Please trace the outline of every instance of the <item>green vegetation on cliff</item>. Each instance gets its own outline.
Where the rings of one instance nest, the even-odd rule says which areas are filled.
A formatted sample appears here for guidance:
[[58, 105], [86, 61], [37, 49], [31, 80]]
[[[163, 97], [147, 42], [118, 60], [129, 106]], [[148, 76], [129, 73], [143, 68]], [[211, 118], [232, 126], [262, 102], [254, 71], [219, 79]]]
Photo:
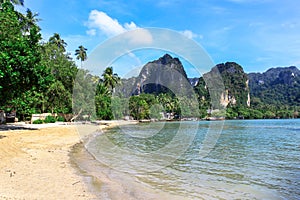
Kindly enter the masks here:
[[[106, 68], [101, 77], [93, 75], [88, 71], [82, 69], [83, 63], [87, 58], [87, 49], [81, 45], [74, 53], [81, 62], [81, 68], [77, 67], [74, 61], [66, 50], [67, 45], [57, 32], [45, 42], [41, 41], [40, 28], [37, 24], [37, 15], [28, 10], [25, 14], [18, 12], [8, 0], [0, 6], [0, 109], [7, 112], [15, 111], [21, 120], [28, 120], [31, 114], [46, 112], [68, 114], [72, 113], [73, 117], [96, 119], [119, 119], [129, 115], [135, 119], [161, 119], [204, 118], [212, 116], [233, 119], [239, 118], [248, 119], [275, 118], [286, 118], [299, 117], [300, 101], [300, 73], [297, 67], [273, 68], [263, 73], [251, 73], [247, 75], [241, 66], [233, 62], [229, 62], [216, 65], [211, 71], [198, 78], [189, 79], [180, 60], [167, 54], [156, 60], [147, 63], [142, 69], [139, 76], [121, 80], [111, 67]], [[222, 80], [216, 81], [215, 77], [219, 74]], [[216, 102], [211, 102], [213, 98]]]
[[272, 68], [263, 73], [252, 73], [248, 74], [250, 90], [252, 98], [256, 98], [256, 101], [261, 101], [257, 104], [265, 104], [279, 106], [300, 106], [300, 72], [297, 67], [291, 66], [293, 67], [279, 68]]
[[[216, 65], [211, 71], [205, 74], [197, 80], [195, 78], [191, 79], [187, 79], [186, 74], [182, 65], [178, 59], [174, 60], [171, 56], [166, 55], [157, 60], [147, 63], [143, 68], [139, 76], [128, 79], [121, 79], [122, 86], [118, 89], [119, 93], [126, 92], [126, 97], [130, 97], [130, 112], [126, 113], [137, 119], [151, 119], [150, 111], [153, 106], [159, 110], [155, 113], [164, 113], [173, 118], [188, 118], [195, 117], [199, 118], [216, 117], [225, 117], [228, 119], [236, 119], [289, 118], [298, 117], [299, 106], [299, 83], [297, 68], [290, 72], [290, 68], [271, 69], [273, 73], [269, 78], [273, 77], [273, 81], [266, 81], [263, 88], [253, 85], [253, 79], [254, 75], [247, 75], [239, 64], [233, 62], [229, 62]], [[218, 102], [213, 105], [211, 95], [212, 93], [210, 89], [212, 87], [221, 89], [215, 93]], [[184, 90], [195, 95], [197, 99], [196, 103], [188, 95], [184, 96], [177, 95]], [[182, 79], [176, 78], [172, 78], [171, 67], [176, 70]], [[271, 102], [262, 95], [258, 94], [273, 94], [273, 97]], [[222, 83], [215, 83], [214, 80], [218, 73], [221, 77]], [[284, 91], [280, 91], [278, 96], [274, 95], [274, 90], [278, 90], [284, 88]], [[187, 87], [183, 87], [183, 83], [190, 80], [191, 84]], [[188, 91], [188, 87], [193, 87], [193, 91]], [[174, 84], [178, 90], [172, 90]], [[286, 101], [279, 101], [283, 96]], [[162, 73], [165, 69], [166, 74]], [[275, 102], [281, 102], [279, 105]], [[216, 86], [215, 84], [221, 84]]]

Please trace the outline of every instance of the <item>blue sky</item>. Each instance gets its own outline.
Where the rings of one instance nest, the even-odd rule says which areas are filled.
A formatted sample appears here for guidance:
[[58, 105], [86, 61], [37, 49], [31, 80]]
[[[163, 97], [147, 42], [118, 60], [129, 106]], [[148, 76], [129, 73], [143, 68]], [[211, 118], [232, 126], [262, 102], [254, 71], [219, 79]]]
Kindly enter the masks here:
[[[43, 36], [46, 40], [57, 31], [68, 44], [67, 50], [73, 54], [75, 50], [79, 45], [85, 46], [90, 54], [100, 44], [108, 39], [132, 29], [152, 27], [165, 28], [180, 32], [201, 45], [216, 64], [222, 62], [233, 61], [241, 64], [246, 72], [252, 72], [257, 71], [262, 72], [271, 67], [300, 65], [300, 3], [296, 0], [211, 0], [154, 0], [87, 0], [83, 1], [77, 0], [25, 0], [25, 7], [37, 12], [42, 20], [38, 23], [42, 29]], [[151, 59], [159, 58], [158, 54], [150, 54], [153, 56], [136, 56], [132, 65], [142, 65]], [[192, 71], [187, 70], [190, 76], [195, 76]]]

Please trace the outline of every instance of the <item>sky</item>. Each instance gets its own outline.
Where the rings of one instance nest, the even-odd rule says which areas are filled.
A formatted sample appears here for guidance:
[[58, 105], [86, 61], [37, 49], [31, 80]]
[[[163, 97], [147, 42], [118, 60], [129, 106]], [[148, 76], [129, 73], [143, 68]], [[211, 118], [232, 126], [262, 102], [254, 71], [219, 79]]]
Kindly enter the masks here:
[[[67, 49], [73, 56], [78, 46], [82, 45], [88, 49], [88, 57], [103, 43], [119, 35], [138, 28], [146, 28], [150, 27], [168, 29], [182, 34], [186, 37], [199, 44], [210, 57], [215, 64], [231, 61], [239, 64], [243, 67], [245, 72], [262, 72], [272, 67], [300, 66], [300, 2], [296, 0], [191, 0], [118, 0], [33, 0], [25, 0], [25, 7], [39, 14], [41, 20], [39, 24], [44, 40], [48, 40], [54, 33], [59, 33], [68, 44]], [[127, 58], [119, 58], [114, 64], [118, 66], [122, 63], [127, 66], [131, 65], [136, 67], [141, 66], [149, 61], [159, 58], [164, 52], [157, 50], [147, 52], [129, 52]], [[188, 69], [187, 72], [190, 77], [197, 76], [193, 71]], [[119, 73], [125, 73], [119, 69]]]

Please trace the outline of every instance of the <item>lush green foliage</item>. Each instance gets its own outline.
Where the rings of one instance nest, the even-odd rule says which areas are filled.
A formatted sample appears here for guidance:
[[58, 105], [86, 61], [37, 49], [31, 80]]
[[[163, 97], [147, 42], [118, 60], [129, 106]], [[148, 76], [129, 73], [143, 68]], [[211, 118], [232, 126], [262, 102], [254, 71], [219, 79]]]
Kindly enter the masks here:
[[137, 120], [144, 119], [150, 119], [150, 109], [151, 105], [153, 105], [157, 103], [154, 95], [150, 94], [140, 94], [142, 95], [132, 96], [129, 101], [129, 105], [130, 115], [135, 119], [139, 119]]
[[85, 48], [84, 48], [81, 44], [75, 52], [76, 58], [76, 59], [81, 60], [81, 67], [82, 69], [83, 61], [85, 61], [87, 58], [87, 52], [86, 54], [87, 49]]
[[[299, 77], [299, 71], [296, 67], [274, 69], [270, 69], [267, 73], [261, 74], [249, 74], [249, 89], [246, 83], [248, 79], [246, 74], [245, 74], [240, 66], [234, 63], [228, 63], [224, 64], [219, 64], [214, 68], [219, 70], [223, 80], [225, 89], [228, 91], [228, 95], [236, 97], [236, 102], [234, 105], [231, 101], [226, 108], [226, 112], [222, 115], [228, 119], [260, 119], [283, 118], [295, 118], [299, 117], [298, 112], [300, 109], [298, 101], [300, 101], [300, 96], [299, 86], [300, 82]], [[212, 108], [209, 90], [206, 83], [202, 77], [199, 80], [198, 84], [195, 88], [195, 91], [198, 95], [200, 114], [201, 118], [211, 115], [204, 111]], [[250, 107], [246, 105], [249, 90], [250, 88], [251, 103]]]
[[17, 5], [22, 5], [23, 7], [24, 3], [24, 0], [0, 0], [0, 4], [7, 3], [5, 2], [10, 2]]
[[6, 98], [1, 98], [0, 102], [1, 106], [6, 105], [16, 98], [20, 98], [25, 91], [32, 90], [32, 92], [41, 90], [47, 83], [47, 77], [50, 75], [44, 66], [40, 65], [41, 55], [39, 42], [41, 38], [40, 30], [37, 25], [29, 23], [27, 16], [21, 14], [14, 10], [13, 4], [7, 3], [3, 3], [0, 12], [0, 53], [0, 83], [1, 81], [0, 90], [0, 96]]
[[278, 106], [288, 105], [289, 106], [300, 106], [300, 72], [297, 68], [292, 66], [293, 67], [279, 68], [272, 68], [263, 73], [253, 73], [249, 74], [249, 78], [250, 82], [249, 83], [251, 91], [251, 96], [261, 101], [260, 103]]
[[299, 116], [298, 110], [300, 110], [300, 107], [294, 106], [295, 107], [284, 106], [286, 107], [268, 106], [266, 107], [257, 108], [249, 107], [251, 108], [245, 107], [236, 107], [234, 108], [230, 107], [226, 109], [226, 118], [229, 119], [266, 119], [285, 118], [298, 118]]
[[107, 67], [109, 68], [106, 68], [102, 75], [102, 79], [100, 79], [97, 85], [95, 95], [95, 103], [97, 118], [100, 119], [119, 119], [123, 117], [124, 113], [121, 111], [125, 104], [122, 105], [122, 100], [112, 96], [115, 86], [120, 83], [120, 79], [117, 74], [113, 73], [113, 68], [111, 67]]
[[57, 113], [72, 113], [72, 96], [74, 84], [78, 70], [74, 62], [65, 50], [66, 44], [59, 34], [55, 33], [46, 43], [41, 43], [41, 38], [40, 29], [37, 24], [38, 19], [36, 19], [37, 15], [28, 10], [25, 15], [19, 12], [15, 11], [14, 6], [7, 1], [1, 4], [0, 15], [0, 80], [0, 108], [7, 111], [16, 110], [18, 117], [22, 120], [28, 119], [31, 114], [36, 113], [48, 112]]
[[[294, 118], [299, 117], [300, 103], [300, 71], [294, 67], [276, 70], [272, 69], [263, 74], [249, 74], [249, 88], [247, 84], [248, 79], [241, 66], [232, 62], [218, 65], [211, 70], [218, 70], [222, 78], [222, 83], [216, 82], [213, 75], [207, 74], [200, 78], [194, 90], [197, 100], [192, 97], [192, 87], [188, 86], [187, 76], [179, 59], [173, 58], [167, 54], [155, 61], [149, 63], [141, 70], [141, 74], [137, 77], [121, 81], [119, 76], [114, 72], [112, 67], [106, 68], [101, 77], [92, 75], [87, 71], [82, 69], [82, 64], [87, 58], [87, 49], [80, 45], [75, 52], [76, 58], [81, 61], [81, 69], [78, 68], [66, 50], [67, 44], [58, 33], [54, 33], [47, 42], [41, 43], [40, 28], [37, 24], [37, 15], [28, 10], [23, 14], [15, 10], [13, 4], [23, 5], [24, 1], [2, 0], [0, 5], [0, 109], [7, 111], [16, 110], [20, 120], [28, 120], [31, 114], [47, 112], [64, 114], [71, 113], [81, 119], [121, 119], [129, 115], [136, 119], [185, 118], [197, 117], [202, 118], [210, 116], [224, 116], [228, 119]], [[236, 99], [227, 105], [226, 112], [218, 109], [222, 107], [219, 102], [210, 102], [214, 94], [220, 96], [223, 88], [227, 96]], [[251, 108], [247, 104], [249, 89], [251, 96]], [[221, 91], [210, 91], [211, 83]], [[45, 122], [55, 122], [56, 118], [48, 117]], [[40, 119], [33, 123], [44, 123]], [[148, 82], [143, 82], [145, 77], [149, 78]], [[122, 83], [124, 87], [115, 88]], [[158, 78], [161, 82], [155, 82]], [[209, 113], [210, 109], [215, 112]], [[65, 120], [60, 117], [59, 121]], [[136, 87], [140, 84], [140, 89]]]
[[37, 124], [50, 123], [55, 123], [57, 121], [56, 117], [52, 116], [46, 116], [46, 117], [43, 121], [42, 119], [38, 119], [32, 122], [33, 124]]
[[45, 120], [43, 121], [46, 123], [55, 123], [56, 122], [56, 118], [52, 116], [46, 116]]
[[39, 119], [36, 120], [31, 123], [36, 124], [43, 124], [45, 122], [43, 120]]
[[112, 91], [119, 82], [120, 81], [120, 77], [115, 73], [113, 73], [113, 68], [111, 67], [107, 67], [109, 68], [106, 68], [102, 75], [103, 78], [102, 81], [105, 87], [107, 87], [110, 91], [111, 93]]
[[57, 116], [56, 121], [61, 122], [65, 122], [65, 118], [61, 116]]

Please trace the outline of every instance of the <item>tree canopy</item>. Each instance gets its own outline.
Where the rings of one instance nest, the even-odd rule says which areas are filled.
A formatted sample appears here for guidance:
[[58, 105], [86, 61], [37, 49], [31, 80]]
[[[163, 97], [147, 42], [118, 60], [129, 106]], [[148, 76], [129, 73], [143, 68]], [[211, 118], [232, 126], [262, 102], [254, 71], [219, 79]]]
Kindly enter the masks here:
[[25, 92], [29, 90], [37, 91], [44, 86], [48, 80], [49, 72], [41, 63], [41, 47], [40, 42], [41, 38], [40, 29], [36, 24], [28, 19], [26, 15], [23, 15], [14, 10], [14, 6], [8, 2], [3, 4], [0, 13], [0, 21], [2, 22], [0, 25], [0, 79], [1, 84], [0, 87], [0, 96], [6, 98], [1, 98], [0, 102], [2, 106], [7, 104], [14, 99], [19, 98]]
[[[211, 103], [211, 95], [220, 95], [218, 90], [214, 94], [209, 90], [210, 84], [205, 83], [215, 76], [205, 75], [199, 79], [198, 84], [194, 87], [187, 87], [183, 83], [188, 83], [187, 76], [179, 59], [166, 54], [161, 58], [145, 65], [140, 75], [126, 80], [121, 78], [114, 72], [113, 67], [107, 67], [100, 76], [91, 74], [82, 68], [83, 63], [87, 58], [87, 50], [82, 44], [75, 51], [76, 59], [81, 60], [81, 68], [78, 68], [70, 53], [66, 51], [68, 45], [59, 33], [54, 33], [47, 42], [43, 42], [38, 24], [39, 19], [37, 14], [28, 9], [24, 14], [17, 11], [13, 5], [24, 5], [24, 1], [10, 0], [0, 0], [0, 108], [7, 112], [16, 110], [21, 120], [27, 120], [30, 114], [48, 112], [74, 115], [80, 117], [86, 116], [99, 119], [120, 119], [129, 115], [135, 119], [158, 119], [162, 117], [179, 118], [193, 117], [204, 118], [211, 116], [224, 116], [228, 119], [235, 119], [286, 118], [299, 117], [299, 82], [300, 72], [295, 66], [287, 69], [271, 69], [263, 74], [251, 74], [247, 77], [240, 65], [232, 62], [218, 65], [211, 70], [219, 70], [225, 87], [225, 97], [226, 111], [218, 111], [218, 107]], [[189, 88], [183, 93], [188, 95], [176, 96], [174, 92], [153, 81], [148, 84], [142, 84], [145, 78], [150, 76], [155, 80], [159, 77], [164, 83], [173, 82], [170, 86], [181, 94], [179, 90], [183, 88]], [[249, 97], [248, 77], [250, 80], [251, 107], [248, 103]], [[194, 93], [199, 101], [193, 101], [189, 94]], [[172, 68], [177, 73], [170, 73]], [[165, 69], [163, 73], [158, 69]]]
[[75, 50], [76, 59], [81, 60], [81, 67], [82, 69], [83, 60], [84, 62], [87, 58], [87, 49], [81, 45], [78, 47], [79, 48]]

